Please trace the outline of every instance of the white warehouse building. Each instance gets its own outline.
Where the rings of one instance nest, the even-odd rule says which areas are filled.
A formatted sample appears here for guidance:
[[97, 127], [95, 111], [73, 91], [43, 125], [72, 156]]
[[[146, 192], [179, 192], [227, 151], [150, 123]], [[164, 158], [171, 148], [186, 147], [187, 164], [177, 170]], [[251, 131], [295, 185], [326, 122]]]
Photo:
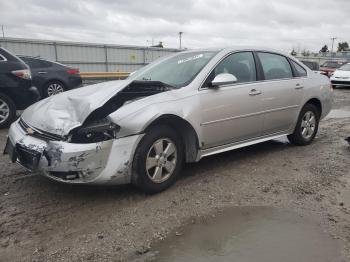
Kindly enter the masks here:
[[0, 46], [3, 47], [16, 55], [38, 57], [68, 65], [74, 67], [79, 68], [81, 72], [132, 72], [163, 56], [180, 51], [179, 49], [133, 46], [105, 44], [83, 43], [60, 41], [39, 40], [18, 38], [0, 38]]

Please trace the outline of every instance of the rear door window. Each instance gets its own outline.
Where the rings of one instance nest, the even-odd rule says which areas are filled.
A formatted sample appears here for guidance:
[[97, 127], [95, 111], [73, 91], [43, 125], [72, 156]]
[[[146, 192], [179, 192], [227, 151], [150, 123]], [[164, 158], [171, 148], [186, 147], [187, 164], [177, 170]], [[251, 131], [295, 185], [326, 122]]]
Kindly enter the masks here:
[[21, 59], [30, 67], [34, 69], [37, 68], [43, 68], [50, 67], [51, 65], [51, 63], [47, 61], [39, 59], [25, 57]]
[[51, 67], [52, 65], [53, 64], [49, 62], [44, 60], [36, 60], [40, 63], [40, 67], [43, 68]]
[[34, 68], [41, 68], [42, 66], [41, 61], [36, 59], [30, 59], [29, 62], [31, 67]]
[[281, 55], [270, 53], [258, 53], [258, 56], [260, 60], [265, 77], [266, 80], [284, 79], [293, 78], [293, 74], [292, 69], [287, 58]]

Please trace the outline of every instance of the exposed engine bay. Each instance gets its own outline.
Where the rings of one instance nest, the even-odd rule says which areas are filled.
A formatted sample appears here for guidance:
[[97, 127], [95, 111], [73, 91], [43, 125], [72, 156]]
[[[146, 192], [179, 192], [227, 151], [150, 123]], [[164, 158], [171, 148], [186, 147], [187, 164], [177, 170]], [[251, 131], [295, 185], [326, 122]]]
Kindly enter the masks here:
[[121, 128], [107, 119], [107, 116], [124, 105], [145, 97], [168, 91], [174, 88], [162, 82], [156, 81], [139, 81], [137, 80], [130, 83], [129, 85], [119, 92], [102, 106], [91, 113], [84, 122], [82, 126], [72, 130], [68, 136], [68, 142], [77, 143], [94, 143], [109, 140], [115, 138], [118, 131]]

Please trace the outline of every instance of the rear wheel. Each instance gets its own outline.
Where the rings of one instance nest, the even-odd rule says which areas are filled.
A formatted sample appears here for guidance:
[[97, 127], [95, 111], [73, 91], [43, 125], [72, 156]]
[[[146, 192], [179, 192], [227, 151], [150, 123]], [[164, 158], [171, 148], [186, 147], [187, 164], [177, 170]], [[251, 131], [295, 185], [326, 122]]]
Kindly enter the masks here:
[[296, 127], [293, 134], [289, 135], [288, 138], [290, 142], [296, 145], [301, 145], [301, 146], [310, 144], [314, 139], [317, 133], [318, 129], [320, 114], [320, 113], [316, 106], [312, 104], [306, 104], [301, 111], [299, 117]]
[[64, 86], [61, 82], [57, 81], [52, 81], [47, 84], [44, 90], [44, 94], [47, 98], [48, 97], [61, 93], [65, 91], [65, 87]]
[[16, 107], [12, 99], [5, 95], [0, 93], [0, 128], [3, 128], [8, 126], [12, 123], [16, 116]]
[[148, 193], [156, 193], [165, 190], [173, 184], [178, 176], [182, 166], [184, 153], [182, 143], [176, 133], [170, 128], [166, 126], [157, 126], [147, 131], [147, 132], [141, 141], [135, 153], [133, 164], [133, 185]]

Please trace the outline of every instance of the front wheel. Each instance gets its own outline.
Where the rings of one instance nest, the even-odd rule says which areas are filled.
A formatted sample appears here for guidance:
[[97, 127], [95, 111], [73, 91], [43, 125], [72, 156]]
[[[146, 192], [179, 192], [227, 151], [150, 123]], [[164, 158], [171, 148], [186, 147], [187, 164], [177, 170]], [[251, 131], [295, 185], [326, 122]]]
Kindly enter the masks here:
[[132, 183], [134, 185], [147, 193], [158, 193], [168, 188], [176, 181], [182, 166], [184, 156], [182, 143], [177, 134], [172, 129], [167, 126], [157, 126], [149, 129], [141, 141], [135, 153], [133, 164], [133, 176]]
[[301, 111], [298, 120], [297, 124], [295, 128], [294, 133], [288, 136], [289, 141], [293, 144], [301, 146], [310, 144], [314, 139], [317, 133], [319, 124], [320, 114], [320, 113], [316, 106], [312, 104], [306, 104]]

